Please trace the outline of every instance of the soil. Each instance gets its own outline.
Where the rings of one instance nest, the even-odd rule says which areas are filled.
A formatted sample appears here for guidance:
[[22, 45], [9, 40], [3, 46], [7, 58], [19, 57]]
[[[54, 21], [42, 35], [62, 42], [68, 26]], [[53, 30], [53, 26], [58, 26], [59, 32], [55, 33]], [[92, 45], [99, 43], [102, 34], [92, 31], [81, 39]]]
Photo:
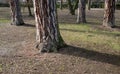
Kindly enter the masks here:
[[[29, 20], [33, 20], [35, 18], [31, 17], [28, 18], [27, 16], [24, 16], [25, 22], [31, 24], [28, 24], [21, 26], [10, 25], [9, 23], [0, 23], [0, 73], [3, 74], [120, 74], [120, 55], [116, 54], [117, 53], [109, 54], [111, 53], [106, 53], [103, 51], [98, 52], [96, 51], [90, 50], [83, 48], [77, 47], [74, 45], [69, 45], [68, 47], [60, 49], [60, 51], [56, 53], [43, 53], [39, 54], [38, 50], [34, 48], [35, 46], [35, 29], [34, 22]], [[67, 17], [72, 19], [68, 19], [64, 20], [63, 17], [70, 15], [68, 11], [64, 10], [60, 11], [59, 9], [59, 22], [66, 23], [74, 23], [75, 19], [73, 18], [76, 18], [71, 16]], [[93, 10], [90, 11], [88, 11], [87, 15], [91, 17], [97, 17], [94, 15], [89, 15], [93, 12], [99, 13]], [[92, 22], [93, 25], [93, 23], [97, 25], [100, 24], [100, 21], [96, 23]], [[100, 16], [96, 18], [102, 18], [102, 16]], [[91, 21], [89, 17], [88, 19], [89, 21], [87, 22]], [[64, 11], [66, 13], [60, 13]], [[103, 11], [99, 12], [101, 13], [102, 12], [103, 14]], [[117, 21], [118, 24], [120, 21]], [[96, 19], [91, 19], [94, 20]]]

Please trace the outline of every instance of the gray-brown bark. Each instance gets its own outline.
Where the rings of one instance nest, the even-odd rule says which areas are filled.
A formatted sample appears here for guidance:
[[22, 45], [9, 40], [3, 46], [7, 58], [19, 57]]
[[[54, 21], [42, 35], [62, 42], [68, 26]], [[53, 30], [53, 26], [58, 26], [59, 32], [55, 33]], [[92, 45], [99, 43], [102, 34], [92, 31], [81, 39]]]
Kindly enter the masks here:
[[9, 3], [11, 11], [11, 15], [12, 19], [11, 24], [14, 25], [23, 25], [24, 23], [23, 19], [22, 18], [21, 10], [19, 2], [19, 0], [10, 0]]
[[57, 51], [57, 49], [63, 46], [64, 46], [64, 42], [60, 34], [58, 24], [57, 17], [56, 4], [56, 0], [33, 0], [34, 4], [34, 10], [35, 14], [36, 26], [37, 30], [36, 28], [37, 33], [36, 38], [37, 42], [37, 46], [36, 47], [41, 51], [39, 52], [44, 52]]
[[105, 0], [105, 6], [104, 15], [103, 26], [110, 27], [115, 27], [115, 0]]
[[78, 23], [83, 22], [81, 23], [86, 23], [86, 13], [85, 0], [79, 0], [78, 9], [77, 22]]

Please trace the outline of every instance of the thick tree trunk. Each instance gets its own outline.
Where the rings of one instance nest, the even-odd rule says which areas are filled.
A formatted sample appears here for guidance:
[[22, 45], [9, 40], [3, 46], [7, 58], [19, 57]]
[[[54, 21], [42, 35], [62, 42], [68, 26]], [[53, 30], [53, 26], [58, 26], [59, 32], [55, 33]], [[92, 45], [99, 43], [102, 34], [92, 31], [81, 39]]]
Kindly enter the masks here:
[[24, 23], [23, 19], [22, 18], [21, 10], [19, 2], [19, 0], [11, 0], [9, 1], [11, 12], [12, 20], [11, 24], [14, 25], [23, 25]]
[[60, 34], [58, 24], [57, 17], [56, 4], [56, 0], [33, 0], [34, 4], [34, 8], [35, 16], [37, 32], [36, 38], [37, 42], [37, 46], [36, 47], [41, 51], [39, 52], [44, 52], [57, 51], [58, 49], [59, 48], [63, 46], [64, 46], [64, 42]]
[[29, 16], [33, 16], [32, 15], [30, 4], [30, 0], [25, 0], [27, 1], [27, 5], [29, 14]]
[[115, 0], [105, 0], [105, 8], [104, 15], [103, 26], [108, 27], [115, 27]]
[[85, 0], [79, 0], [78, 9], [77, 22], [78, 23], [83, 22], [81, 23], [86, 23], [86, 13]]

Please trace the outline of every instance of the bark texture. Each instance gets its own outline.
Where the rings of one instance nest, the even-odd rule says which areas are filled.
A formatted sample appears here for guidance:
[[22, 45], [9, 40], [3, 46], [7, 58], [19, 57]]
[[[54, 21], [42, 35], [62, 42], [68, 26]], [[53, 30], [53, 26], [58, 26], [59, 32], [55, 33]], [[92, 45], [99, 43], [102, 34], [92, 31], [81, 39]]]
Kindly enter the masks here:
[[78, 9], [77, 22], [78, 23], [83, 22], [81, 23], [86, 23], [86, 13], [85, 0], [79, 0]]
[[105, 0], [105, 6], [104, 15], [103, 26], [108, 27], [115, 27], [115, 0]]
[[53, 52], [58, 50], [58, 48], [62, 48], [60, 47], [64, 46], [64, 42], [60, 34], [59, 30], [57, 17], [56, 4], [56, 0], [33, 0], [34, 4], [34, 10], [35, 14], [36, 26], [37, 30], [36, 28], [37, 33], [36, 38], [37, 42], [37, 46], [36, 46], [40, 51], [41, 52], [48, 52], [52, 51]]
[[9, 0], [9, 3], [11, 11], [11, 15], [12, 19], [11, 24], [14, 25], [23, 25], [24, 23], [23, 19], [22, 18], [21, 10], [19, 2], [19, 0]]

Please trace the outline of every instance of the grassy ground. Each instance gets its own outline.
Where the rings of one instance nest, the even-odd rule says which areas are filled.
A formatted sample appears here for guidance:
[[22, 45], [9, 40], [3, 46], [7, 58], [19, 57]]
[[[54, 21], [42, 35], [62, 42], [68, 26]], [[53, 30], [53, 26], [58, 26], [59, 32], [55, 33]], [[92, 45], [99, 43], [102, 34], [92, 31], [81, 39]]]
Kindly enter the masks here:
[[120, 32], [118, 31], [113, 31], [113, 32], [101, 30], [91, 28], [88, 24], [83, 24], [79, 25], [75, 24], [61, 24], [60, 26], [61, 32], [63, 36], [64, 40], [66, 40], [66, 42], [70, 44], [74, 44], [82, 47], [85, 48], [97, 50], [103, 50], [107, 49], [107, 50], [111, 49], [117, 51], [117, 50], [120, 51], [120, 40], [119, 42], [120, 38]]
[[[10, 20], [10, 16], [8, 10], [10, 9], [6, 8], [0, 8], [0, 14], [2, 14], [0, 17], [0, 73], [5, 74], [120, 74], [120, 30], [118, 29], [106, 29], [100, 26], [102, 24], [103, 10], [95, 10], [87, 11], [87, 19], [88, 23], [86, 24], [75, 24], [76, 16], [71, 16], [67, 10], [58, 10], [60, 27], [61, 34], [64, 40], [69, 46], [65, 48], [60, 49], [60, 51], [56, 53], [52, 53], [38, 54], [38, 49], [37, 51], [34, 47], [35, 41], [35, 33], [34, 18], [32, 17], [28, 17], [26, 11], [23, 13], [23, 17], [25, 21], [28, 25], [20, 26], [14, 26], [9, 25]], [[120, 11], [116, 11], [116, 26], [120, 24], [119, 16], [120, 18]], [[7, 15], [2, 15], [5, 14]], [[95, 15], [90, 15], [93, 14]]]

